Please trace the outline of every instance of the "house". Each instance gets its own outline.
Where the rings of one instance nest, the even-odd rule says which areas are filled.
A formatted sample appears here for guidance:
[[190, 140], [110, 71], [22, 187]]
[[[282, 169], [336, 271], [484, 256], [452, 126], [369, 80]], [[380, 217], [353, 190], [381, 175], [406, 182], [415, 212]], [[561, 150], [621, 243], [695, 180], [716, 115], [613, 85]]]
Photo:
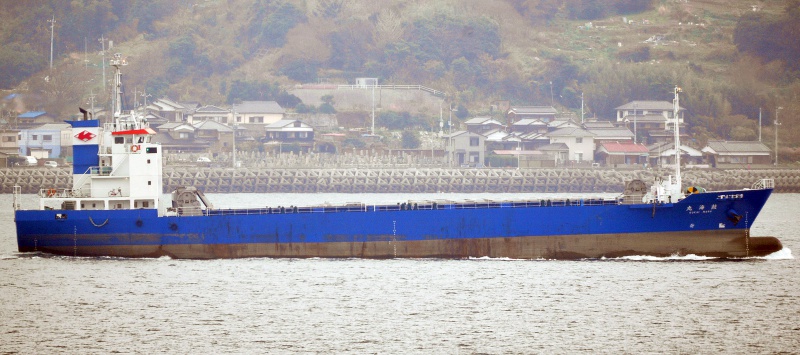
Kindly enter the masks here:
[[299, 146], [301, 151], [307, 152], [314, 150], [314, 128], [298, 120], [280, 120], [266, 126], [264, 139], [267, 144], [279, 145], [288, 144]]
[[207, 105], [200, 107], [193, 111], [189, 120], [193, 124], [200, 123], [206, 121], [212, 121], [217, 122], [223, 124], [228, 124], [231, 116], [230, 111], [213, 105]]
[[555, 117], [558, 112], [554, 107], [550, 106], [512, 106], [510, 110], [506, 113], [510, 123], [516, 122], [525, 119], [537, 119], [547, 123], [555, 120]]
[[[667, 143], [674, 142], [674, 131], [670, 130], [652, 130], [646, 133], [647, 138], [648, 136], [647, 142], [652, 144], [657, 143]], [[681, 141], [688, 141], [689, 137], [685, 132], [687, 131], [682, 128], [679, 132]]]
[[21, 135], [19, 130], [4, 129], [0, 131], [0, 153], [8, 155], [18, 155], [20, 151], [18, 141]]
[[572, 160], [578, 162], [594, 159], [594, 150], [595, 146], [594, 139], [594, 134], [580, 127], [566, 127], [550, 132], [545, 135], [550, 139], [550, 144], [557, 144], [562, 143], [568, 147], [568, 154], [566, 159], [560, 159], [563, 161]]
[[585, 129], [608, 129], [617, 128], [620, 126], [609, 121], [601, 120], [596, 120], [592, 119], [592, 120], [587, 119], [582, 124]]
[[646, 146], [640, 143], [635, 143], [628, 141], [623, 142], [604, 142], [598, 143], [598, 147], [595, 154], [595, 161], [606, 166], [631, 165], [646, 164], [648, 160], [649, 150]]
[[586, 128], [586, 130], [594, 135], [595, 142], [598, 146], [604, 142], [633, 142], [634, 135], [630, 130], [624, 127], [613, 127], [611, 128]]
[[43, 125], [49, 123], [56, 123], [55, 118], [49, 115], [44, 111], [28, 111], [17, 116], [16, 124], [16, 128], [21, 129], [28, 129]]
[[486, 137], [477, 133], [466, 131], [459, 131], [442, 136], [445, 140], [445, 149], [448, 155], [448, 161], [451, 166], [482, 166], [485, 159], [485, 141]]
[[[616, 122], [632, 122], [635, 116], [637, 119], [642, 119], [653, 116], [660, 116], [665, 121], [668, 119], [672, 119], [674, 115], [674, 107], [672, 103], [667, 101], [633, 101], [615, 108], [617, 115]], [[685, 108], [679, 107], [678, 117], [680, 123], [684, 123], [684, 118]]]
[[554, 166], [558, 165], [562, 165], [569, 161], [569, 156], [570, 148], [564, 143], [552, 143], [540, 147], [536, 150], [547, 156], [552, 157]]
[[374, 78], [358, 77], [360, 78], [356, 78], [355, 82], [356, 82], [355, 86], [359, 88], [372, 88], [378, 85], [378, 78]]
[[144, 115], [144, 119], [148, 124], [151, 128], [156, 129], [162, 125], [168, 123], [168, 121], [164, 118], [153, 112], [148, 112]]
[[490, 117], [475, 117], [465, 122], [468, 131], [471, 132], [481, 134], [490, 131], [504, 128], [502, 123]]
[[242, 103], [233, 105], [232, 110], [232, 116], [236, 116], [231, 121], [232, 123], [248, 127], [257, 126], [260, 133], [263, 132], [263, 128], [267, 125], [284, 119], [285, 110], [275, 101], [243, 101]]
[[221, 153], [229, 153], [232, 151], [233, 143], [233, 128], [213, 120], [207, 120], [205, 121], [201, 121], [193, 125], [194, 129], [194, 133], [195, 143], [203, 142], [203, 144], [207, 146], [208, 151], [212, 156], [216, 156]]
[[153, 141], [161, 144], [165, 153], [188, 152], [207, 152], [210, 145], [207, 141], [195, 141], [195, 127], [186, 123], [170, 122], [159, 126], [157, 130], [157, 134], [153, 137]]
[[[671, 130], [671, 121], [674, 117], [674, 107], [672, 103], [667, 101], [632, 101], [628, 103], [615, 108], [617, 113], [616, 121], [624, 123], [639, 137], [646, 136], [648, 132], [656, 130]], [[685, 109], [679, 106], [678, 115], [679, 124], [683, 125]]]
[[522, 134], [518, 137], [521, 139], [522, 150], [536, 150], [540, 147], [542, 147], [550, 144], [550, 139], [546, 135], [546, 133], [530, 132], [532, 133]]
[[63, 155], [69, 151], [64, 149], [64, 144], [71, 149], [72, 137], [72, 129], [70, 125], [65, 123], [49, 123], [34, 128], [21, 130], [19, 136], [19, 155], [24, 156], [33, 156], [39, 159], [57, 158], [65, 156]]
[[712, 167], [740, 167], [744, 165], [768, 165], [772, 163], [771, 150], [761, 142], [755, 141], [709, 141], [707, 145], [702, 151], [707, 160]]
[[[675, 158], [674, 141], [672, 142], [657, 143], [648, 146], [649, 154], [649, 164], [652, 166], [661, 166], [674, 164]], [[680, 147], [681, 155], [681, 165], [700, 165], [704, 164], [703, 157], [703, 153], [695, 149], [682, 144]]]
[[558, 118], [547, 123], [548, 127], [548, 131], [553, 131], [558, 129], [567, 128], [582, 128], [582, 125], [569, 118]]
[[515, 149], [521, 145], [521, 139], [516, 135], [506, 132], [502, 129], [495, 129], [482, 134], [485, 138], [485, 144], [487, 151]]
[[525, 134], [532, 133], [537, 133], [542, 134], [548, 132], [548, 124], [540, 119], [529, 118], [525, 118], [515, 122], [511, 126], [511, 131], [517, 133]]
[[159, 116], [164, 118], [169, 122], [186, 122], [188, 113], [197, 108], [197, 106], [193, 107], [189, 104], [185, 105], [176, 101], [166, 98], [162, 98], [150, 104], [146, 107], [146, 112], [154, 112]]

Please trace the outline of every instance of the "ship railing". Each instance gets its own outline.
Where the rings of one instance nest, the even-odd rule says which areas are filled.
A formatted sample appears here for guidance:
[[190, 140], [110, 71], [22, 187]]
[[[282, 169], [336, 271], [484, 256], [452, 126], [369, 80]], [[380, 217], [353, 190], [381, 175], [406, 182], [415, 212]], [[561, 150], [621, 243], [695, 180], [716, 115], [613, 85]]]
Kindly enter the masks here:
[[430, 201], [412, 201], [400, 203], [393, 205], [366, 205], [362, 203], [351, 203], [344, 205], [327, 205], [307, 207], [291, 206], [285, 206], [258, 208], [226, 209], [203, 209], [199, 207], [182, 207], [169, 209], [181, 215], [206, 215], [210, 216], [227, 215], [252, 215], [275, 214], [322, 213], [349, 212], [373, 212], [419, 210], [442, 210], [465, 209], [548, 207], [617, 205], [621, 202], [617, 199], [599, 198], [592, 198], [588, 199], [555, 199], [507, 201], [489, 201], [491, 200], [457, 202], [444, 200]]
[[758, 181], [752, 185], [752, 189], [774, 189], [775, 187], [774, 179], [769, 178], [765, 178]]
[[85, 172], [77, 182], [74, 186], [81, 188], [86, 185], [91, 176], [110, 176], [112, 173], [112, 168], [107, 166], [90, 166]]
[[20, 185], [14, 185], [13, 188], [13, 202], [12, 200], [13, 208], [14, 210], [18, 210], [21, 209], [21, 189], [22, 189]]
[[43, 198], [75, 198], [84, 197], [80, 190], [70, 189], [61, 189], [51, 188], [47, 189], [43, 188], [44, 189], [40, 189], [38, 195]]

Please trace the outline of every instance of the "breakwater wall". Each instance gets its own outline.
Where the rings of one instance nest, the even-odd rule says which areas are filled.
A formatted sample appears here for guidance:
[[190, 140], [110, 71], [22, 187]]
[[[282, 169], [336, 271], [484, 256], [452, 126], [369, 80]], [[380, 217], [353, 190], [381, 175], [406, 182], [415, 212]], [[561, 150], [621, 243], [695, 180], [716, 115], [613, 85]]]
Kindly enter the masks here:
[[[272, 192], [317, 193], [400, 193], [446, 192], [530, 192], [553, 193], [586, 192], [621, 192], [626, 181], [639, 179], [650, 185], [658, 177], [666, 177], [670, 172], [665, 170], [566, 169], [562, 168], [540, 169], [382, 168], [310, 169], [247, 168], [235, 169], [188, 167], [165, 167], [163, 181], [166, 191], [171, 191], [180, 186], [194, 186], [208, 193], [268, 193]], [[762, 178], [775, 178], [776, 192], [800, 192], [800, 169], [737, 169], [733, 170], [700, 169], [683, 171], [683, 186], [698, 186], [713, 190], [737, 189], [750, 186]], [[0, 169], [0, 193], [11, 193], [15, 185], [21, 186], [23, 193], [35, 193], [44, 188], [70, 188], [72, 183], [71, 172], [67, 169], [15, 168], [11, 169]]]

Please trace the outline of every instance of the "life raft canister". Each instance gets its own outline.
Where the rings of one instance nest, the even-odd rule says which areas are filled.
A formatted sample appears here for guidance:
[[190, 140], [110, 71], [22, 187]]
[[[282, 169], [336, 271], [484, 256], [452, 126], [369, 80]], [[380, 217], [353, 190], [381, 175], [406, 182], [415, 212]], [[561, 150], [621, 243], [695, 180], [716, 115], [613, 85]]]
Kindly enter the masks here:
[[701, 193], [706, 192], [705, 188], [693, 186], [691, 186], [686, 189], [686, 193], [689, 194]]

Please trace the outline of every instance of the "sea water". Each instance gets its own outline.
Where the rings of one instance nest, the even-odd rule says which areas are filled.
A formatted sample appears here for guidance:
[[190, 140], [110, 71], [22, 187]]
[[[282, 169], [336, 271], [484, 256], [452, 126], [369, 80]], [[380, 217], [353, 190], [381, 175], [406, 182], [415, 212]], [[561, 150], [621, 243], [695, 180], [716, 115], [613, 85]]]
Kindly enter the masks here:
[[[488, 259], [452, 260], [270, 259], [206, 260], [79, 258], [17, 253], [11, 195], [0, 195], [0, 309], [0, 353], [416, 353], [420, 354], [493, 353], [797, 353], [800, 345], [800, 266], [792, 251], [800, 249], [800, 194], [773, 194], [752, 228], [752, 235], [778, 236], [786, 248], [768, 257], [730, 260], [685, 256], [667, 258], [633, 257], [619, 259], [568, 261]], [[440, 194], [231, 194], [209, 196], [217, 207], [248, 207], [357, 202], [375, 203], [430, 199], [526, 198], [542, 195]], [[38, 206], [34, 196], [23, 196], [23, 208]]]

